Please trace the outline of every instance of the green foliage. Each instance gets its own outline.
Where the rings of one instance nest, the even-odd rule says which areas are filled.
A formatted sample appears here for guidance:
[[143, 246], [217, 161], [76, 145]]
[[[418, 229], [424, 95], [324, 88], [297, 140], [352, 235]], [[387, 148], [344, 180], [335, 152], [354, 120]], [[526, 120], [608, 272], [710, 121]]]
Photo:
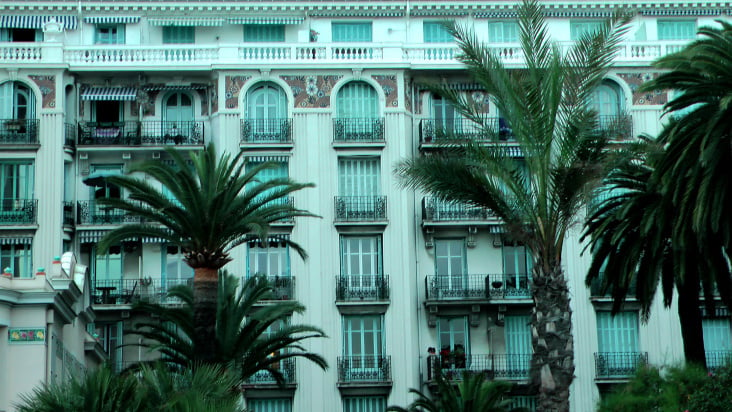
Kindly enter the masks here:
[[203, 365], [193, 370], [183, 370], [179, 372], [172, 372], [163, 366], [157, 365], [153, 367], [144, 367], [134, 374], [114, 374], [108, 365], [89, 371], [84, 376], [61, 380], [35, 388], [31, 394], [21, 395], [21, 402], [17, 406], [18, 412], [154, 412], [158, 411], [179, 412], [240, 412], [239, 401], [240, 395], [237, 389], [237, 380], [219, 366], [211, 365]]
[[436, 393], [432, 398], [428, 394], [412, 388], [409, 392], [415, 394], [417, 399], [405, 408], [397, 406], [390, 406], [386, 411], [398, 412], [525, 412], [524, 408], [509, 409], [511, 402], [507, 395], [513, 385], [503, 381], [488, 381], [484, 375], [465, 372], [462, 381], [456, 385], [441, 373], [435, 375]]
[[[283, 360], [298, 357], [307, 359], [327, 370], [327, 363], [323, 357], [306, 351], [302, 344], [306, 339], [326, 337], [324, 332], [314, 326], [285, 323], [290, 314], [304, 312], [305, 308], [299, 303], [290, 301], [273, 303], [255, 309], [255, 305], [262, 300], [272, 300], [274, 290], [264, 277], [255, 276], [249, 279], [240, 287], [239, 278], [222, 271], [219, 277], [216, 314], [213, 358], [206, 361], [225, 365], [243, 380], [262, 370], [268, 370], [278, 382], [282, 382], [283, 376], [277, 365]], [[131, 332], [142, 336], [145, 340], [141, 345], [163, 355], [163, 361], [174, 369], [194, 367], [199, 361], [201, 353], [196, 349], [192, 289], [183, 285], [170, 289], [168, 298], [181, 300], [182, 305], [164, 305], [149, 303], [138, 303], [134, 309], [144, 313], [149, 320], [137, 323]], [[264, 334], [270, 326], [280, 327], [273, 334]]]

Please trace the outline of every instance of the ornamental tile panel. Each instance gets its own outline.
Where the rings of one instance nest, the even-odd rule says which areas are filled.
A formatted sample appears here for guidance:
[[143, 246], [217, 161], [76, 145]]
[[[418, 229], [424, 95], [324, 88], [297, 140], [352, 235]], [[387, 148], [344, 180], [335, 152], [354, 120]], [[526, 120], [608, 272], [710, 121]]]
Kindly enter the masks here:
[[632, 104], [641, 106], [646, 105], [664, 105], [668, 100], [668, 92], [664, 91], [646, 92], [639, 91], [641, 85], [658, 77], [658, 72], [652, 73], [618, 73], [618, 76], [627, 83], [632, 92]]
[[42, 99], [42, 108], [54, 108], [56, 105], [55, 98], [56, 94], [55, 77], [54, 75], [30, 75], [28, 76], [39, 88], [41, 93]]
[[241, 90], [243, 86], [252, 76], [225, 76], [225, 107], [228, 109], [234, 109], [238, 108], [238, 104], [239, 96]]
[[412, 111], [412, 92], [413, 84], [410, 80], [409, 82], [406, 82], [405, 89], [405, 107], [406, 111], [411, 113]]
[[218, 96], [218, 87], [219, 81], [217, 77], [214, 82], [213, 86], [210, 91], [211, 110], [212, 114], [213, 114], [218, 112], [218, 103], [219, 105]]
[[8, 341], [11, 343], [25, 343], [29, 342], [34, 343], [40, 343], [45, 342], [46, 334], [46, 328], [8, 328]]
[[343, 76], [331, 75], [319, 76], [321, 75], [314, 75], [310, 76], [281, 76], [281, 79], [287, 83], [291, 88], [295, 101], [295, 108], [326, 108], [330, 107], [331, 94], [334, 84], [338, 82]]
[[385, 107], [398, 107], [398, 90], [397, 79], [396, 75], [373, 75], [372, 77], [381, 87], [384, 93], [385, 97]]

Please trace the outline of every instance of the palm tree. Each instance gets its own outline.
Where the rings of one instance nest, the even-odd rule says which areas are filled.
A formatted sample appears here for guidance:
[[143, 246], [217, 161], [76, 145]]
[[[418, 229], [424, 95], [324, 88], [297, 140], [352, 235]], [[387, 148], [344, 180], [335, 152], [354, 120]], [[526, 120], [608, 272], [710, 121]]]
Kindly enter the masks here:
[[[294, 192], [314, 185], [296, 183], [287, 178], [280, 178], [262, 182], [255, 177], [262, 171], [276, 166], [267, 162], [246, 171], [242, 151], [234, 157], [226, 153], [219, 158], [212, 142], [202, 152], [190, 154], [191, 167], [181, 153], [173, 149], [167, 149], [174, 163], [170, 164], [157, 161], [146, 161], [131, 166], [127, 175], [106, 177], [107, 183], [123, 188], [127, 195], [124, 199], [107, 198], [99, 200], [107, 205], [141, 218], [141, 223], [123, 225], [109, 232], [98, 244], [99, 251], [103, 251], [122, 241], [146, 236], [158, 238], [183, 250], [185, 262], [194, 269], [194, 318], [196, 347], [201, 353], [200, 359], [205, 362], [213, 353], [212, 343], [207, 337], [214, 334], [218, 270], [231, 260], [229, 251], [253, 238], [266, 238], [272, 223], [297, 216], [314, 216], [309, 212], [298, 209], [285, 200]], [[160, 183], [163, 189], [154, 186], [133, 173], [145, 174]], [[299, 245], [286, 239], [282, 239], [302, 256], [307, 256]]]
[[[251, 277], [238, 289], [239, 283], [237, 278], [224, 272], [220, 277], [215, 322], [215, 333], [209, 336], [215, 350], [208, 361], [225, 365], [229, 370], [236, 371], [237, 376], [243, 381], [260, 371], [268, 371], [280, 385], [287, 378], [279, 367], [285, 360], [299, 357], [310, 360], [322, 368], [327, 370], [327, 362], [319, 355], [307, 352], [301, 343], [307, 339], [325, 337], [321, 329], [312, 326], [286, 323], [287, 318], [293, 313], [302, 313], [305, 309], [301, 304], [289, 301], [255, 308], [256, 303], [273, 298], [273, 290], [264, 277]], [[198, 342], [192, 338], [196, 332], [194, 325], [194, 304], [192, 291], [189, 287], [181, 285], [171, 289], [167, 298], [179, 300], [182, 304], [173, 306], [150, 303], [138, 303], [135, 309], [147, 315], [148, 320], [136, 324], [133, 332], [145, 338], [141, 345], [162, 354], [162, 361], [171, 366], [173, 370], [190, 368], [200, 362], [200, 355], [197, 346]]]
[[481, 132], [495, 142], [487, 145], [455, 141], [435, 154], [403, 161], [396, 169], [408, 186], [422, 189], [443, 200], [463, 202], [475, 206], [489, 208], [501, 219], [509, 236], [525, 244], [534, 259], [532, 293], [534, 305], [531, 321], [533, 330], [531, 372], [532, 383], [539, 389], [539, 409], [544, 410], [569, 410], [569, 388], [574, 376], [574, 359], [571, 323], [570, 297], [561, 259], [564, 242], [591, 187], [607, 174], [613, 152], [607, 150], [612, 130], [599, 128], [595, 111], [591, 109], [592, 94], [609, 69], [621, 38], [627, 28], [628, 17], [618, 16], [605, 23], [597, 32], [582, 37], [567, 53], [563, 53], [549, 41], [541, 5], [536, 0], [526, 0], [519, 9], [520, 40], [526, 63], [526, 69], [509, 70], [502, 64], [501, 59], [464, 27], [452, 24], [449, 28], [462, 52], [458, 58], [466, 67], [471, 76], [489, 95], [509, 125], [523, 157], [519, 160], [511, 158], [505, 145], [499, 142], [499, 132], [467, 97], [445, 87], [434, 86], [434, 91], [453, 104], [458, 112], [481, 127]]
[[421, 411], [432, 412], [524, 412], [525, 408], [510, 408], [511, 401], [506, 396], [513, 385], [503, 381], [489, 381], [481, 374], [472, 374], [465, 371], [462, 381], [456, 385], [439, 372], [435, 377], [435, 395], [434, 399], [416, 389], [411, 389], [410, 393], [415, 394], [417, 398], [408, 407], [390, 406], [386, 411], [397, 412], [417, 412]]

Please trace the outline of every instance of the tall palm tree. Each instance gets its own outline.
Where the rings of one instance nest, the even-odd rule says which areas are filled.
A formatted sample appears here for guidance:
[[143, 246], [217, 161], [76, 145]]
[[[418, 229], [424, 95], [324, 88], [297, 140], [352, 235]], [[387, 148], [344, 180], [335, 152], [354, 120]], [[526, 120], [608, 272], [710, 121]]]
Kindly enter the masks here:
[[[270, 163], [261, 164], [247, 171], [242, 152], [234, 156], [226, 154], [219, 157], [212, 142], [199, 153], [192, 153], [187, 161], [180, 152], [173, 149], [167, 150], [173, 160], [172, 164], [155, 161], [147, 161], [131, 165], [127, 175], [106, 177], [106, 181], [124, 190], [127, 196], [120, 199], [111, 198], [99, 199], [102, 203], [141, 218], [141, 223], [123, 225], [109, 232], [98, 244], [99, 251], [103, 251], [122, 241], [146, 236], [158, 238], [183, 250], [185, 262], [194, 269], [194, 321], [196, 333], [192, 336], [204, 362], [213, 355], [213, 344], [207, 337], [213, 335], [218, 277], [218, 270], [231, 260], [229, 253], [233, 248], [255, 238], [262, 239], [266, 237], [272, 223], [298, 216], [314, 216], [308, 212], [294, 207], [287, 199], [292, 193], [314, 185], [297, 183], [287, 178], [279, 178], [261, 182], [256, 177], [260, 171], [277, 166]], [[306, 256], [305, 251], [296, 243], [282, 239], [302, 256]], [[161, 185], [162, 189], [139, 176], [146, 175]]]
[[519, 412], [524, 412], [526, 408], [510, 408], [511, 400], [506, 397], [513, 384], [503, 381], [489, 381], [481, 374], [472, 374], [465, 371], [462, 381], [456, 385], [441, 373], [435, 375], [435, 395], [432, 399], [429, 395], [415, 389], [410, 389], [410, 393], [415, 394], [417, 398], [408, 407], [390, 406], [386, 411], [395, 412]]
[[483, 133], [496, 143], [486, 145], [454, 141], [434, 155], [406, 160], [396, 168], [408, 186], [425, 190], [444, 200], [457, 201], [491, 209], [501, 219], [509, 236], [525, 244], [534, 258], [532, 292], [534, 307], [531, 322], [533, 330], [531, 372], [532, 383], [539, 389], [539, 407], [543, 410], [569, 410], [569, 388], [574, 376], [574, 358], [571, 322], [570, 296], [561, 261], [563, 245], [590, 188], [610, 170], [604, 167], [614, 153], [607, 150], [612, 131], [599, 128], [596, 113], [591, 107], [593, 90], [600, 84], [610, 67], [622, 36], [627, 30], [628, 17], [618, 16], [605, 23], [597, 32], [582, 37], [566, 54], [550, 42], [540, 3], [534, 0], [526, 0], [519, 8], [520, 41], [527, 66], [523, 70], [508, 70], [499, 57], [479, 41], [469, 29], [453, 24], [449, 28], [462, 52], [458, 57], [474, 80], [487, 92], [509, 125], [522, 155], [520, 160], [511, 158], [505, 145], [499, 142], [499, 132], [467, 97], [445, 87], [434, 87], [435, 91], [451, 102], [462, 115], [480, 126]]
[[[273, 298], [273, 289], [264, 277], [251, 277], [239, 288], [238, 278], [224, 273], [220, 276], [215, 323], [215, 333], [207, 337], [213, 342], [214, 348], [213, 356], [207, 361], [225, 365], [228, 370], [236, 371], [237, 376], [243, 381], [260, 371], [268, 371], [278, 383], [283, 383], [286, 378], [279, 367], [282, 361], [299, 357], [309, 360], [326, 370], [328, 364], [322, 356], [306, 351], [301, 343], [307, 339], [325, 337], [323, 331], [313, 326], [298, 324], [290, 324], [286, 321], [292, 313], [303, 313], [305, 309], [300, 303], [288, 301], [256, 308], [256, 303]], [[190, 368], [200, 362], [200, 354], [193, 337], [196, 332], [194, 325], [194, 304], [192, 291], [189, 287], [181, 285], [171, 289], [167, 298], [180, 300], [180, 305], [163, 305], [152, 303], [139, 303], [134, 308], [147, 315], [148, 320], [136, 324], [132, 333], [142, 336], [145, 340], [140, 345], [162, 354], [162, 360], [175, 370]]]

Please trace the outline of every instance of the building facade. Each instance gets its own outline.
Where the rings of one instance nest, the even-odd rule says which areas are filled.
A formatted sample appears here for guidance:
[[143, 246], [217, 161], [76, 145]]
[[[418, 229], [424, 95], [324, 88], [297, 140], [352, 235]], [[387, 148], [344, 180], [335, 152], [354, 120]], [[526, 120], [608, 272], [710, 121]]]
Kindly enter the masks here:
[[[131, 163], [141, 160], [169, 161], [166, 146], [194, 152], [213, 140], [221, 152], [244, 152], [249, 165], [272, 161], [280, 165], [261, 179], [289, 176], [317, 187], [296, 193], [290, 201], [323, 217], [277, 223], [275, 233], [289, 236], [306, 248], [310, 256], [306, 261], [272, 239], [236, 248], [227, 269], [243, 278], [262, 273], [274, 281], [277, 299], [298, 299], [308, 308], [298, 321], [322, 327], [330, 338], [307, 342], [308, 349], [324, 355], [331, 366], [326, 373], [305, 361], [283, 364], [289, 384], [278, 388], [269, 375], [256, 375], [245, 386], [246, 404], [256, 412], [317, 411], [373, 412], [410, 402], [409, 388], [427, 388], [437, 372], [456, 378], [464, 368], [516, 383], [515, 404], [531, 406], [535, 400], [526, 387], [531, 349], [529, 328], [531, 259], [523, 245], [508, 241], [490, 211], [442, 202], [401, 187], [392, 170], [399, 160], [427, 153], [449, 133], [480, 139], [476, 128], [423, 86], [431, 82], [445, 82], [469, 95], [495, 124], [503, 144], [511, 147], [511, 131], [491, 101], [467, 75], [455, 58], [458, 50], [439, 22], [454, 18], [468, 25], [511, 67], [522, 67], [514, 2], [435, 1], [126, 1], [17, 1], [0, 5], [0, 262], [16, 279], [35, 278], [35, 268], [61, 251], [74, 251], [90, 269], [92, 302], [96, 317], [89, 329], [117, 367], [153, 355], [119, 345], [137, 339], [123, 333], [133, 322], [132, 304], [136, 299], [163, 300], [168, 287], [190, 281], [192, 274], [177, 248], [148, 237], [114, 246], [105, 254], [97, 253], [95, 245], [105, 232], [134, 218], [97, 204], [99, 198], [126, 196], [118, 188], [106, 184], [103, 177], [124, 172]], [[545, 1], [551, 35], [563, 48], [620, 7], [638, 10], [610, 74], [595, 94], [601, 123], [618, 122], [626, 126], [618, 141], [642, 133], [657, 134], [668, 93], [640, 93], [638, 85], [657, 75], [652, 60], [679, 49], [695, 37], [697, 28], [732, 15], [732, 7], [725, 3]], [[627, 378], [639, 362], [672, 363], [684, 359], [677, 316], [657, 303], [648, 324], [642, 324], [632, 301], [618, 317], [609, 316], [610, 301], [583, 283], [589, 260], [574, 232], [563, 257], [572, 292], [576, 371], [571, 397], [572, 411], [592, 411], [603, 390]], [[719, 359], [732, 348], [728, 314], [722, 309], [704, 318], [707, 350]], [[12, 410], [15, 393], [0, 397], [0, 410]], [[7, 322], [0, 318], [0, 339], [4, 339]]]

